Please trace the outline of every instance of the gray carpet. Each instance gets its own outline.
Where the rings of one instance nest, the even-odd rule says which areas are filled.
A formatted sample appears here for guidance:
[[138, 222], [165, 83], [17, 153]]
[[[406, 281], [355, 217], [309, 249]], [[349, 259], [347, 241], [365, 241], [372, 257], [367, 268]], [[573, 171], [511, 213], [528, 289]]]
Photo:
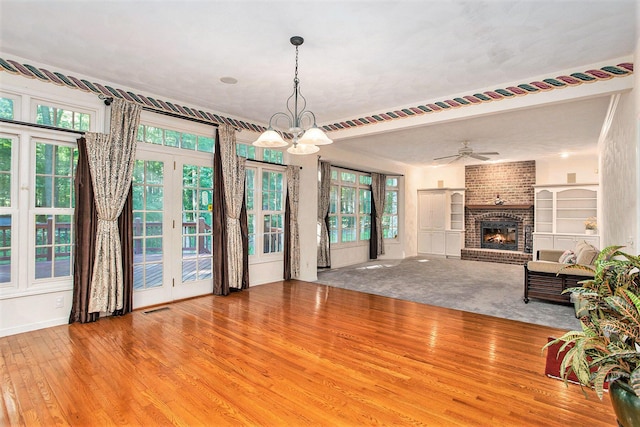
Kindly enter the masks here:
[[575, 318], [574, 307], [541, 301], [532, 299], [527, 305], [523, 301], [523, 267], [519, 265], [500, 264], [475, 261], [426, 257], [422, 256], [400, 260], [379, 260], [342, 268], [319, 271], [317, 283], [368, 293], [482, 314], [570, 330], [580, 328], [579, 321]]

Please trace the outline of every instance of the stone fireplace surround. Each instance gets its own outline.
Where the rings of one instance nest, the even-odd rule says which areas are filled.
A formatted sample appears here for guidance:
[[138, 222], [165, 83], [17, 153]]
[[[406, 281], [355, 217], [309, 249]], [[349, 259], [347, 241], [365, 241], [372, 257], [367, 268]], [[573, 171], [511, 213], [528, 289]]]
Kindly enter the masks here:
[[[465, 166], [466, 205], [465, 210], [465, 246], [461, 252], [461, 259], [512, 264], [523, 264], [532, 259], [532, 254], [525, 252], [525, 228], [533, 229], [534, 219], [534, 205], [535, 161]], [[513, 221], [517, 223], [519, 237], [517, 250], [506, 250], [481, 248], [481, 221]], [[505, 202], [497, 206], [494, 202], [498, 196]]]

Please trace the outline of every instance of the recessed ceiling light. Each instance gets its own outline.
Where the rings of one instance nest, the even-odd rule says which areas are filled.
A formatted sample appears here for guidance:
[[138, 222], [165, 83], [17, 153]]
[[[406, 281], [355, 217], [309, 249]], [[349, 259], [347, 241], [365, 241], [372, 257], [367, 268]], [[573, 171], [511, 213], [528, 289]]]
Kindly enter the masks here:
[[227, 76], [224, 77], [221, 77], [220, 80], [222, 83], [229, 84], [235, 84], [239, 81], [235, 78]]
[[567, 158], [569, 157], [569, 153], [565, 152], [564, 152], [560, 154], [560, 157], [563, 158]]

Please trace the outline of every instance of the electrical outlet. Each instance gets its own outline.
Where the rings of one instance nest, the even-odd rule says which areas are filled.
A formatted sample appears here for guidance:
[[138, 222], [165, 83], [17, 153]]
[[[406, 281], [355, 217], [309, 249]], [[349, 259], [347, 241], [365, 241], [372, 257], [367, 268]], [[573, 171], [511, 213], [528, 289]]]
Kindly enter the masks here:
[[64, 306], [64, 297], [62, 296], [58, 296], [60, 297], [56, 297], [55, 302], [55, 308], [63, 308]]

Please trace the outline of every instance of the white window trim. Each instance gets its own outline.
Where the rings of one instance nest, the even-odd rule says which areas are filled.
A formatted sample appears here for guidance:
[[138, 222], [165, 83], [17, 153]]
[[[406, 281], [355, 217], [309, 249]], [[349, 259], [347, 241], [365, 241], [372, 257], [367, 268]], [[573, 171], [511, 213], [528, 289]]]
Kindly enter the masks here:
[[[354, 171], [348, 169], [344, 169], [336, 166], [331, 166], [331, 171], [336, 170], [338, 174], [337, 180], [331, 179], [331, 186], [338, 186], [338, 201], [337, 211], [335, 215], [338, 219], [337, 223], [338, 239], [341, 240], [341, 220], [342, 214], [339, 212], [340, 208], [340, 188], [343, 186], [355, 188], [355, 200], [356, 204], [353, 216], [355, 216], [356, 220], [355, 229], [356, 227], [356, 241], [344, 242], [339, 241], [335, 243], [330, 243], [331, 246], [337, 248], [344, 248], [369, 246], [371, 240], [360, 240], [360, 217], [363, 215], [369, 215], [371, 218], [371, 214], [359, 214], [360, 207], [359, 206], [360, 201], [359, 194], [359, 190], [362, 189], [371, 190], [370, 185], [360, 183], [360, 176], [366, 176], [370, 177], [371, 175], [367, 173]], [[341, 172], [344, 172], [356, 175], [356, 181], [343, 183], [341, 177]], [[352, 216], [352, 214], [345, 214], [348, 216]]]
[[[284, 260], [284, 251], [272, 253], [263, 253], [264, 241], [264, 225], [263, 216], [265, 213], [269, 214], [282, 212], [284, 224], [284, 218], [287, 188], [286, 169], [285, 165], [269, 164], [253, 162], [249, 158], [247, 161], [247, 168], [255, 169], [254, 184], [254, 210], [251, 211], [247, 210], [247, 215], [254, 214], [256, 222], [254, 229], [255, 233], [255, 243], [256, 253], [249, 256], [249, 264], [256, 264], [280, 261]], [[262, 171], [271, 171], [283, 174], [283, 211], [262, 211]]]

